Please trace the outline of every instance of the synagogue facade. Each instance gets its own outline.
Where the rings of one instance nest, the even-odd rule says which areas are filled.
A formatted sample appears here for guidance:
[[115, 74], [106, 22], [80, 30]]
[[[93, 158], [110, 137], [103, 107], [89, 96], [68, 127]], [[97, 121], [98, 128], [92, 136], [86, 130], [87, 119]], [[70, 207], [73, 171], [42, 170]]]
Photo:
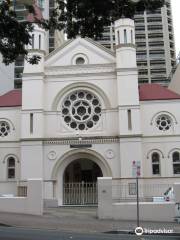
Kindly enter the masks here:
[[136, 62], [136, 49], [133, 19], [119, 19], [115, 24], [116, 50], [112, 52], [91, 39], [78, 37], [68, 41], [62, 46], [48, 55], [45, 52], [45, 31], [36, 25], [34, 29], [33, 46], [29, 46], [29, 56], [35, 54], [41, 57], [39, 64], [32, 65], [25, 61], [22, 90], [14, 90], [5, 94], [0, 97], [0, 192], [4, 191], [8, 193], [13, 192], [14, 187], [7, 187], [10, 181], [14, 184], [34, 178], [42, 178], [44, 182], [44, 199], [57, 199], [59, 205], [65, 204], [64, 195], [65, 185], [69, 183], [95, 183], [100, 176], [127, 179], [127, 183], [134, 177], [133, 164], [138, 163], [141, 178], [157, 179], [157, 183], [164, 179], [171, 179], [173, 184], [180, 175], [180, 95], [157, 84], [143, 84], [138, 87], [138, 74]]

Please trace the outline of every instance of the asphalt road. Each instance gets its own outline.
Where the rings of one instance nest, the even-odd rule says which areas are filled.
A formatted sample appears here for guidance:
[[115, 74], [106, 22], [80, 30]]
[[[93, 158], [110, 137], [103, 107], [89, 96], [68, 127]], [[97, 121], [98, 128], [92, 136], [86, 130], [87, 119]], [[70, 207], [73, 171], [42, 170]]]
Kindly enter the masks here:
[[8, 227], [0, 227], [0, 240], [72, 240], [123, 240], [180, 240], [180, 236], [173, 237], [167, 236], [143, 236], [139, 237], [134, 235], [122, 234], [109, 234], [101, 233], [97, 234], [97, 233], [93, 234], [93, 233], [89, 234], [79, 233], [70, 233], [57, 231], [43, 230], [37, 230], [20, 228]]

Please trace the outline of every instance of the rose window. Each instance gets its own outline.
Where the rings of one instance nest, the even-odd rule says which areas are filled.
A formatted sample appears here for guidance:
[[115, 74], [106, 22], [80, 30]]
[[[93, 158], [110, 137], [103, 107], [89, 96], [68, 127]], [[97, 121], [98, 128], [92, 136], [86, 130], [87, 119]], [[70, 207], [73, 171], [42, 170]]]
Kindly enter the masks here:
[[10, 127], [8, 123], [4, 121], [0, 121], [0, 137], [4, 137], [8, 135], [10, 132]]
[[75, 92], [74, 92], [69, 95], [65, 99], [62, 105], [62, 116], [66, 124], [73, 129], [78, 130], [87, 130], [91, 128], [97, 124], [100, 118], [102, 109], [101, 110], [101, 105], [98, 98], [93, 94], [89, 92], [80, 90]]
[[159, 130], [164, 131], [166, 131], [170, 129], [172, 125], [172, 123], [171, 118], [167, 115], [161, 115], [157, 118], [156, 123], [156, 124]]

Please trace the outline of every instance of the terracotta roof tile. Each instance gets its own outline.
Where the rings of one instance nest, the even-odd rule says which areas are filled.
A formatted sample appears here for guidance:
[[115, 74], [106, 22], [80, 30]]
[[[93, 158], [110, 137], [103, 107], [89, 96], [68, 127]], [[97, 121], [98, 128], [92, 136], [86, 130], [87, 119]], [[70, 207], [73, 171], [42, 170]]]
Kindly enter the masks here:
[[180, 99], [180, 95], [158, 84], [143, 84], [139, 86], [139, 93], [140, 101], [160, 100], [167, 100]]
[[22, 91], [20, 90], [13, 90], [9, 92], [8, 92], [5, 94], [1, 96], [0, 97], [0, 107], [11, 107], [22, 106]]
[[[139, 91], [140, 101], [144, 101], [161, 100], [167, 100], [180, 99], [180, 95], [179, 95], [168, 89], [158, 84], [143, 84], [139, 86]], [[8, 92], [0, 97], [0, 107], [13, 107], [22, 106], [22, 91], [20, 90], [13, 90], [9, 92]]]

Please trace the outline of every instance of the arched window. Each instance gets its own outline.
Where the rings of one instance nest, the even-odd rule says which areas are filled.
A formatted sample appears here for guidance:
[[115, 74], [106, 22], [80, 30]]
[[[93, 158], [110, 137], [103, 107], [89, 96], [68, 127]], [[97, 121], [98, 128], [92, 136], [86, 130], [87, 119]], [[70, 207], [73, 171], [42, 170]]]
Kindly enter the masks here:
[[76, 64], [79, 65], [81, 65], [85, 64], [85, 59], [82, 57], [78, 57], [76, 60]]
[[118, 44], [122, 43], [120, 41], [120, 31], [117, 31], [118, 37]]
[[133, 42], [133, 31], [131, 29], [131, 42], [133, 45], [134, 40]]
[[14, 179], [16, 174], [15, 171], [16, 166], [16, 162], [15, 158], [11, 156], [11, 158], [10, 156], [7, 160], [7, 178], [10, 179]]
[[175, 151], [172, 155], [173, 163], [173, 173], [176, 174], [180, 174], [180, 153], [176, 151], [176, 153]]
[[34, 40], [34, 34], [32, 34], [32, 49], [34, 49], [34, 44], [35, 46], [34, 42], [35, 38]]
[[39, 35], [39, 49], [41, 49], [41, 35]]
[[124, 29], [124, 43], [127, 44], [127, 31], [128, 30]]
[[155, 152], [153, 153], [152, 154], [152, 158], [151, 156], [152, 160], [152, 174], [155, 175], [160, 175], [160, 157], [159, 153]]

